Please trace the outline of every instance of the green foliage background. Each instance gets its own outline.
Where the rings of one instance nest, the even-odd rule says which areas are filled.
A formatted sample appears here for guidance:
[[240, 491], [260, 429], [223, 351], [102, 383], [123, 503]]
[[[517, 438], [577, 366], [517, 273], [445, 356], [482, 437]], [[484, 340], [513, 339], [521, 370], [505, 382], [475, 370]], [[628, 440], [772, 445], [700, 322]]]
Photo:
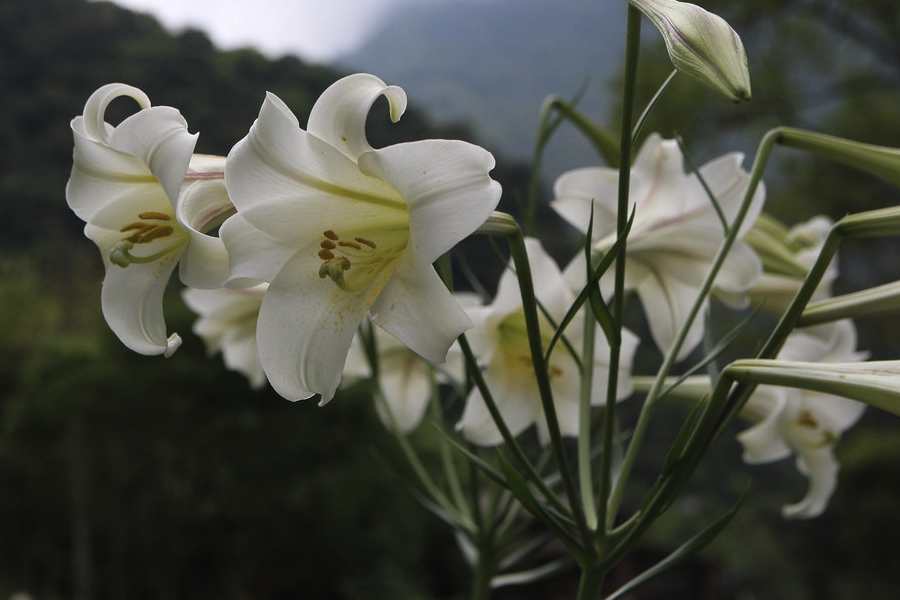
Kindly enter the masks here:
[[[155, 103], [177, 106], [200, 137], [198, 151], [222, 155], [248, 131], [266, 90], [279, 94], [303, 120], [318, 94], [341, 73], [290, 57], [270, 61], [252, 49], [218, 52], [201, 31], [168, 34], [155, 20], [106, 3], [81, 0], [0, 0], [0, 533], [0, 599], [25, 589], [38, 600], [372, 598], [460, 598], [466, 575], [451, 535], [415, 502], [377, 456], [391, 460], [394, 451], [363, 395], [352, 390], [322, 410], [311, 403], [290, 404], [270, 391], [250, 392], [242, 378], [205, 356], [199, 340], [188, 336], [191, 318], [173, 290], [167, 306], [170, 324], [188, 339], [173, 359], [139, 357], [124, 349], [103, 324], [98, 299], [102, 270], [92, 244], [81, 235], [82, 224], [65, 206], [64, 189], [71, 165], [70, 119], [80, 113], [90, 92], [113, 80], [143, 88]], [[734, 525], [698, 562], [634, 598], [736, 598], [749, 593], [772, 599], [896, 598], [900, 555], [893, 542], [900, 533], [889, 517], [898, 496], [900, 442], [895, 423], [872, 413], [840, 445], [841, 486], [826, 516], [809, 523], [784, 523], [778, 506], [801, 496], [804, 484], [790, 464], [748, 469], [741, 464], [736, 443], [723, 442], [691, 494], [651, 536], [626, 570], [684, 539], [707, 516], [722, 509], [753, 475], [752, 497]], [[747, 3], [719, 0], [704, 5], [727, 16], [748, 44], [756, 98], [738, 110], [684, 79], [676, 80], [647, 129], [698, 141], [698, 162], [753, 139], [773, 125], [806, 126], [869, 142], [899, 145], [900, 125], [895, 109], [900, 87], [900, 22], [891, 0], [855, 5], [824, 0]], [[898, 191], [850, 171], [784, 154], [771, 178], [769, 209], [790, 222], [822, 212], [831, 215], [898, 203]], [[842, 283], [849, 290], [898, 278], [896, 241], [843, 250]], [[464, 126], [436, 126], [412, 108], [396, 126], [374, 117], [370, 123], [375, 144], [425, 137], [474, 138]], [[863, 344], [881, 358], [897, 358], [897, 320], [860, 321]], [[520, 198], [525, 170], [498, 157], [507, 210]], [[648, 98], [669, 68], [650, 42], [643, 94]], [[478, 243], [467, 246], [473, 263], [493, 249]], [[532, 49], [543, 57], [561, 48]], [[514, 589], [503, 598], [525, 598]], [[680, 407], [664, 407], [678, 419]]]

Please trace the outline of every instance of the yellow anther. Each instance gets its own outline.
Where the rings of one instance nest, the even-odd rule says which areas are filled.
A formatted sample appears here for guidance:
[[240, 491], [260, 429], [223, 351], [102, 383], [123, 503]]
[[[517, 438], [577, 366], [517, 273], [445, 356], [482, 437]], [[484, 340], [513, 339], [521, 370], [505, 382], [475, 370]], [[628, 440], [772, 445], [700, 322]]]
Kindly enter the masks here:
[[325, 240], [321, 241], [320, 246], [324, 249], [332, 250], [336, 248], [336, 244], [332, 241], [327, 239]]
[[121, 228], [119, 232], [124, 232], [131, 231], [137, 229], [142, 230], [151, 226], [147, 224], [142, 222], [133, 222]]
[[326, 230], [323, 234], [325, 238], [335, 241], [339, 239], [339, 236], [332, 230]]
[[156, 239], [166, 237], [173, 233], [173, 228], [170, 226], [163, 226], [149, 225], [124, 240], [133, 243], [148, 243]]
[[138, 215], [141, 219], [147, 219], [168, 221], [172, 219], [168, 214], [152, 211], [143, 212]]
[[355, 242], [351, 241], [340, 240], [342, 241], [338, 241], [338, 246], [345, 247], [349, 247], [357, 250], [361, 250], [361, 245]]
[[365, 238], [360, 237], [356, 237], [355, 240], [359, 243], [367, 246], [373, 249], [374, 249], [378, 248], [375, 242]]
[[812, 428], [817, 428], [819, 424], [812, 413], [807, 410], [802, 410], [798, 415], [795, 421], [798, 425], [800, 425]]
[[330, 250], [326, 248], [322, 248], [318, 253], [319, 258], [323, 260], [330, 260], [335, 258], [334, 254]]

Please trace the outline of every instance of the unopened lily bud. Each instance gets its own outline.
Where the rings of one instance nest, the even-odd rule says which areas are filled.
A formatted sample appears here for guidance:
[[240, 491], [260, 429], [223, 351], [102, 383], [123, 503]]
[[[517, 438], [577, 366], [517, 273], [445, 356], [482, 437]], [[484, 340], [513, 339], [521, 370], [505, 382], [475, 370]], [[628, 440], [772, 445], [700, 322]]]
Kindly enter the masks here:
[[494, 211], [486, 220], [474, 233], [479, 234], [506, 237], [510, 237], [518, 234], [520, 230], [518, 224], [511, 215], [498, 211]]
[[779, 143], [785, 146], [803, 150], [835, 162], [869, 173], [900, 187], [900, 149], [856, 142], [833, 136], [791, 128], [782, 128], [780, 132]]
[[847, 294], [824, 299], [807, 305], [802, 314], [799, 325], [803, 327], [847, 318], [862, 317], [871, 317], [879, 315], [900, 313], [900, 280], [890, 283]]
[[845, 237], [862, 238], [883, 237], [900, 235], [900, 207], [893, 206], [849, 215], [839, 221], [836, 226]]
[[732, 362], [725, 370], [733, 379], [740, 382], [791, 387], [840, 396], [865, 403], [900, 416], [900, 361], [878, 361], [843, 363], [829, 363], [751, 359], [744, 359]]
[[739, 36], [724, 19], [694, 4], [672, 0], [630, 0], [631, 5], [638, 9], [657, 27], [664, 39], [671, 60], [676, 69], [689, 75], [723, 94], [734, 102], [750, 100], [751, 90], [746, 54]]

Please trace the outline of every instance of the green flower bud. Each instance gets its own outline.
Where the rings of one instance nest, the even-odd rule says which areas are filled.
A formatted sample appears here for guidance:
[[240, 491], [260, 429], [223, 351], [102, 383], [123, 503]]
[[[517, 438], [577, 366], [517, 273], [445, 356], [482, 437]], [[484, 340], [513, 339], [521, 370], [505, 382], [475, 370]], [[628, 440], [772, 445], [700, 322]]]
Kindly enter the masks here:
[[900, 361], [877, 361], [842, 363], [808, 362], [775, 360], [746, 359], [733, 362], [726, 370], [729, 376], [739, 382], [782, 386], [802, 389], [839, 396], [859, 401], [900, 416]]
[[900, 280], [890, 283], [855, 292], [826, 299], [807, 305], [802, 314], [799, 325], [806, 326], [834, 321], [846, 318], [863, 317], [870, 317], [879, 315], [900, 313]]
[[516, 235], [520, 230], [518, 224], [511, 215], [498, 211], [494, 211], [487, 219], [474, 233], [479, 234], [506, 237], [510, 237]]
[[781, 128], [778, 142], [785, 146], [806, 151], [816, 155], [874, 175], [900, 187], [900, 149], [861, 143], [823, 134], [790, 128]]
[[894, 206], [885, 208], [862, 212], [849, 215], [838, 221], [836, 227], [845, 237], [860, 238], [882, 237], [900, 235], [900, 207]]
[[657, 28], [663, 36], [670, 58], [675, 68], [695, 78], [735, 102], [749, 100], [751, 95], [750, 81], [745, 50], [739, 37], [724, 19], [696, 5], [674, 0], [630, 0], [630, 4], [642, 12]]

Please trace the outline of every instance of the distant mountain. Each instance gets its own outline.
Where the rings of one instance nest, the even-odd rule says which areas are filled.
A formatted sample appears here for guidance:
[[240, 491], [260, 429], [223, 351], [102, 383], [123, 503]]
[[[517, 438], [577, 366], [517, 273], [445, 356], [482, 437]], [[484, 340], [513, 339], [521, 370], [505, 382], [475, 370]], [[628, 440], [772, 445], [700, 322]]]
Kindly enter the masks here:
[[[466, 120], [486, 145], [510, 157], [527, 159], [531, 156], [541, 103], [551, 93], [570, 98], [588, 85], [579, 107], [595, 117], [602, 116], [616, 100], [607, 86], [611, 77], [620, 71], [624, 44], [625, 2], [599, 2], [595, 0], [469, 0], [420, 5], [413, 4], [393, 12], [383, 26], [356, 51], [338, 61], [341, 68], [371, 72], [406, 89], [412, 104], [426, 109], [433, 118], [443, 121]], [[583, 164], [590, 156], [588, 147], [573, 130], [554, 141], [552, 156], [548, 157], [548, 173]]]
[[[72, 165], [71, 119], [81, 113], [89, 94], [108, 82], [123, 82], [142, 88], [156, 104], [176, 106], [185, 116], [191, 131], [200, 132], [197, 151], [223, 155], [248, 131], [268, 90], [281, 96], [304, 123], [313, 102], [341, 73], [328, 67], [309, 64], [289, 55], [272, 61], [253, 49], [218, 51], [202, 31], [191, 29], [171, 34], [153, 16], [133, 12], [111, 3], [82, 0], [31, 0], [27, 2], [0, 0], [0, 102], [0, 242], [0, 252], [26, 248], [32, 244], [82, 238], [83, 223], [65, 206], [65, 187]], [[411, 106], [400, 123], [390, 124], [387, 118], [370, 120], [369, 136], [378, 145], [427, 137], [463, 137], [458, 131], [436, 130], [418, 106]], [[134, 109], [123, 100], [123, 110]], [[115, 121], [115, 105], [110, 113]]]

